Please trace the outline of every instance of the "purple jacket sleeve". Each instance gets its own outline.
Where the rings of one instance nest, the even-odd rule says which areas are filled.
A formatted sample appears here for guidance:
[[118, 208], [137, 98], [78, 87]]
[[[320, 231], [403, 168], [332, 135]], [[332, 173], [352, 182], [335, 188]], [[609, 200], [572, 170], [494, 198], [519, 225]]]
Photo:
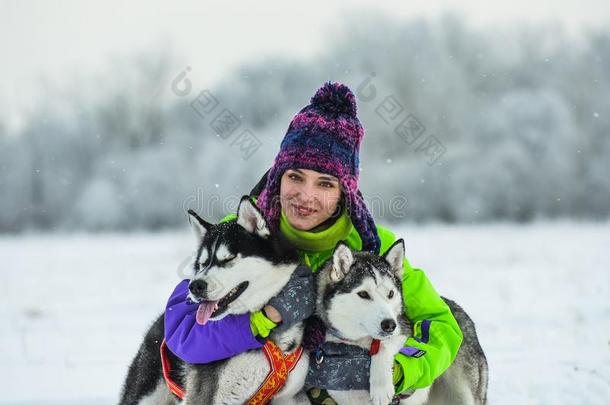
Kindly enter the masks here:
[[263, 343], [256, 339], [252, 333], [250, 326], [250, 313], [235, 315], [228, 315], [217, 321], [209, 321], [204, 325], [196, 324], [196, 315], [198, 304], [187, 301], [189, 280], [183, 280], [177, 286], [168, 301], [164, 315], [165, 325], [165, 336], [167, 347], [177, 356], [184, 361], [191, 364], [211, 362], [232, 357], [245, 351], [262, 347]]

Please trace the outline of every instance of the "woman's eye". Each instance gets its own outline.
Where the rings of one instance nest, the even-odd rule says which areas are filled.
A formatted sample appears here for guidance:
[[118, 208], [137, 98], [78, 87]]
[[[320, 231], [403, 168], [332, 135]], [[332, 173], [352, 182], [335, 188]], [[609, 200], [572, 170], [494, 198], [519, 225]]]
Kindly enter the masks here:
[[357, 293], [358, 296], [364, 299], [371, 299], [369, 294], [365, 291], [362, 291]]
[[319, 183], [325, 188], [332, 188], [333, 186], [334, 185], [328, 182], [322, 182], [324, 183]]
[[388, 297], [390, 299], [394, 296], [394, 292], [393, 290], [389, 292]]
[[293, 180], [300, 180], [300, 177], [294, 174], [289, 174], [289, 176], [288, 177]]

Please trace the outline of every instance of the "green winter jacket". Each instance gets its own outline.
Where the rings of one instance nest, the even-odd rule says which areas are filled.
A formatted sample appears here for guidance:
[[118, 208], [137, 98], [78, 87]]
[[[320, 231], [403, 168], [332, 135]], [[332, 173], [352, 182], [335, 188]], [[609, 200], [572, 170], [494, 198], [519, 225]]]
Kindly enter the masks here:
[[[405, 314], [413, 325], [414, 336], [408, 337], [404, 346], [409, 348], [410, 355], [399, 353], [394, 357], [402, 368], [403, 377], [396, 387], [396, 394], [401, 393], [409, 389], [427, 387], [449, 367], [455, 359], [463, 337], [460, 329], [447, 304], [443, 301], [421, 269], [413, 268], [405, 257], [402, 281]], [[325, 229], [315, 232], [298, 230], [289, 224], [283, 212], [279, 224], [280, 232], [297, 248], [303, 262], [312, 268], [313, 273], [331, 257], [338, 241], [342, 240], [353, 250], [362, 251], [362, 241], [344, 208], [340, 217], [330, 226]], [[376, 226], [381, 243], [380, 255], [384, 254], [397, 238], [392, 232], [382, 226]], [[223, 218], [222, 223], [236, 218], [235, 213]]]

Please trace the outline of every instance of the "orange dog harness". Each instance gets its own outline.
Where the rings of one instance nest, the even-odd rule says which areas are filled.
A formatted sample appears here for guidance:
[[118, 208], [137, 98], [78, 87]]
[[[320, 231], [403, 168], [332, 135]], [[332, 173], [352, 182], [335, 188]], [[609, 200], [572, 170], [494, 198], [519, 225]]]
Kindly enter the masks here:
[[[262, 348], [271, 370], [257, 391], [247, 402], [248, 405], [260, 405], [268, 403], [275, 394], [283, 387], [287, 380], [290, 372], [292, 371], [302, 356], [303, 350], [301, 346], [295, 351], [287, 356], [282, 351], [275, 343], [270, 340], [266, 340], [265, 344]], [[161, 344], [160, 348], [163, 376], [167, 385], [171, 392], [181, 399], [185, 396], [185, 390], [170, 377], [171, 365], [166, 350], [166, 342], [164, 338]]]

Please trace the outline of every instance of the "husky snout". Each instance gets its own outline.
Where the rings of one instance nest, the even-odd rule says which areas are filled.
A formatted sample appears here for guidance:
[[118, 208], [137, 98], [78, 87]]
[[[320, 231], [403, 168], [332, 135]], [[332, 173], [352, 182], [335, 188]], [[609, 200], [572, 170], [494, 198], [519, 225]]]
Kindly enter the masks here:
[[371, 319], [372, 322], [369, 325], [373, 327], [369, 328], [368, 327], [369, 335], [370, 336], [377, 339], [384, 340], [393, 336], [400, 333], [400, 327], [398, 323], [399, 322], [396, 317], [397, 314], [392, 312], [387, 312], [380, 310], [377, 311], [382, 316], [375, 319]]
[[193, 297], [198, 299], [200, 300], [204, 299], [206, 294], [207, 288], [207, 284], [204, 280], [198, 279], [194, 279], [196, 280], [192, 280], [189, 284], [189, 290]]
[[396, 328], [397, 325], [395, 320], [391, 319], [385, 319], [380, 323], [382, 333], [388, 334], [392, 334]]

